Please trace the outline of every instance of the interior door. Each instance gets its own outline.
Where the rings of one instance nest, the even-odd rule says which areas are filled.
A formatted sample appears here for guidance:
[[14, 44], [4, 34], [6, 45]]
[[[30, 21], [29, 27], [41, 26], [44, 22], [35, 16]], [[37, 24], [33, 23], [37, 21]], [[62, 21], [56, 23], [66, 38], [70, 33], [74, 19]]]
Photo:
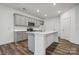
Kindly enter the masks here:
[[68, 17], [63, 19], [63, 22], [62, 27], [63, 25], [62, 30], [62, 34], [63, 38], [68, 39], [72, 38], [71, 37], [71, 17]]

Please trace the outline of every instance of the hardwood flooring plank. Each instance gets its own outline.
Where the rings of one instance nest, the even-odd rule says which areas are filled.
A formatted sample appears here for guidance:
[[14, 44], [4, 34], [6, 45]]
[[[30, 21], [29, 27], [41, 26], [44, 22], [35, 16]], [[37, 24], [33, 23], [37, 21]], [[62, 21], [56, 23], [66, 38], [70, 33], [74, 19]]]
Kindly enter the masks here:
[[28, 46], [27, 43], [28, 45], [27, 40], [23, 40], [25, 41], [18, 42], [17, 44], [13, 43], [2, 45], [0, 47], [0, 55], [34, 55], [28, 50]]
[[14, 53], [14, 55], [21, 55], [21, 53], [17, 50], [16, 45], [12, 44], [10, 44], [10, 46]]
[[3, 55], [7, 55], [5, 47], [4, 48], [5, 45], [1, 46], [0, 47], [2, 54]]
[[2, 50], [0, 46], [0, 55], [2, 55]]
[[23, 49], [21, 46], [17, 45], [17, 49], [20, 53], [24, 55], [28, 55]]

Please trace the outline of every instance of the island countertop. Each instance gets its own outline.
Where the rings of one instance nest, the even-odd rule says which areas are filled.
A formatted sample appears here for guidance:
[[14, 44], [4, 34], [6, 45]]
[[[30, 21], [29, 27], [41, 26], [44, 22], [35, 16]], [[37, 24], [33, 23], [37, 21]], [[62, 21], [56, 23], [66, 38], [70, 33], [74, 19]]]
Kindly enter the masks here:
[[31, 31], [33, 32], [28, 31], [26, 33], [30, 34], [28, 33], [35, 34], [47, 34], [52, 33], [56, 33], [58, 31], [41, 31], [43, 32], [39, 31], [40, 32], [36, 31]]

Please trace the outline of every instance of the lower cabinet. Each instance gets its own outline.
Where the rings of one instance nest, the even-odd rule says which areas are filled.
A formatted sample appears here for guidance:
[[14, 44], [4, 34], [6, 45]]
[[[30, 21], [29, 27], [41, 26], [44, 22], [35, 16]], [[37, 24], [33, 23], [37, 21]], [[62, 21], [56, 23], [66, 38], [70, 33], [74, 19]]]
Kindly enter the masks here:
[[23, 38], [22, 36], [23, 40], [28, 39], [28, 35], [25, 30], [24, 32], [23, 30], [22, 34]]
[[16, 42], [21, 41], [27, 39], [28, 39], [28, 34], [27, 36], [26, 31], [16, 31], [18, 32], [14, 32], [14, 41]]

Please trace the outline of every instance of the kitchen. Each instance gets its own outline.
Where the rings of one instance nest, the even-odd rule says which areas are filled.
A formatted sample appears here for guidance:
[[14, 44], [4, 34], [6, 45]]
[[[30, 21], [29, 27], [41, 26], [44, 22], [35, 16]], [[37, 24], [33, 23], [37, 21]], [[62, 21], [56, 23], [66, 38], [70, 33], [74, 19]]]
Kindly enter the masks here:
[[[12, 43], [14, 42], [18, 47], [18, 42], [24, 41], [26, 42], [27, 40], [27, 43], [24, 44], [28, 47], [26, 48], [28, 49], [24, 48], [25, 51], [28, 50], [27, 52], [29, 51], [33, 53], [32, 55], [46, 55], [46, 48], [50, 46], [53, 42], [58, 42], [58, 37], [69, 39], [69, 41], [73, 42], [73, 43], [77, 44], [79, 43], [78, 40], [78, 35], [77, 38], [76, 37], [76, 35], [79, 33], [75, 31], [77, 30], [78, 31], [77, 29], [78, 27], [77, 23], [78, 24], [77, 20], [78, 18], [78, 12], [77, 14], [79, 7], [78, 2], [77, 4], [75, 3], [60, 3], [52, 4], [48, 3], [44, 4], [44, 3], [39, 4], [41, 3], [36, 4], [28, 3], [30, 4], [25, 3], [27, 4], [20, 4], [16, 3], [12, 4], [3, 3], [1, 4], [0, 5], [0, 13], [2, 17], [0, 17], [1, 21], [0, 19], [0, 23], [1, 25], [0, 26], [3, 25], [3, 27], [1, 27], [1, 31], [0, 32], [3, 34], [0, 34], [0, 39], [3, 39], [0, 41], [0, 45], [4, 45], [7, 44]], [[18, 49], [22, 51], [21, 48], [18, 48]], [[24, 50], [23, 53], [25, 54]], [[15, 46], [14, 46], [15, 48], [17, 47]], [[75, 20], [76, 18], [76, 22]], [[76, 38], [76, 40], [74, 39]]]
[[[17, 43], [18, 41], [21, 41], [22, 39], [28, 39], [28, 48], [31, 52], [34, 52], [35, 51], [35, 53], [33, 53], [37, 55], [37, 54], [45, 54], [45, 52], [40, 53], [35, 51], [37, 48], [39, 49], [40, 48], [40, 44], [43, 43], [41, 39], [43, 38], [39, 36], [36, 39], [35, 38], [37, 34], [34, 33], [39, 33], [40, 35], [42, 35], [42, 33], [47, 33], [43, 35], [47, 35], [48, 36], [48, 39], [47, 39], [48, 41], [46, 41], [47, 47], [46, 48], [50, 45], [50, 44], [56, 40], [57, 41], [57, 32], [54, 31], [45, 31], [45, 29], [44, 29], [44, 21], [41, 20], [38, 20], [28, 17], [27, 16], [19, 15], [19, 14], [14, 14], [14, 24], [16, 28], [15, 28], [15, 32], [14, 33], [15, 34], [15, 43]], [[22, 31], [20, 28], [18, 31], [17, 26], [25, 26], [27, 29], [25, 29], [25, 30], [23, 29]], [[56, 33], [54, 36], [51, 36], [50, 34]], [[43, 49], [43, 47], [41, 47], [41, 49], [40, 50], [37, 50], [41, 52], [41, 49]], [[37, 39], [41, 41], [38, 41], [36, 42], [36, 39]], [[52, 37], [55, 37], [55, 38], [52, 38]], [[41, 42], [38, 44], [38, 42]], [[49, 38], [50, 36], [51, 38]], [[49, 41], [48, 39], [50, 39]], [[49, 43], [47, 44], [47, 42]], [[35, 47], [37, 45], [37, 47]], [[41, 46], [43, 46], [42, 44]], [[44, 49], [44, 51], [46, 50]], [[35, 27], [37, 27], [35, 28]], [[24, 35], [24, 34], [26, 34]], [[26, 36], [24, 37], [24, 36]], [[39, 37], [39, 39], [38, 38]], [[37, 28], [37, 29], [36, 29]], [[41, 34], [40, 33], [41, 33]], [[56, 36], [56, 37], [55, 36]], [[45, 39], [44, 39], [45, 40]], [[36, 42], [36, 43], [35, 43]], [[39, 47], [38, 47], [39, 46]]]

